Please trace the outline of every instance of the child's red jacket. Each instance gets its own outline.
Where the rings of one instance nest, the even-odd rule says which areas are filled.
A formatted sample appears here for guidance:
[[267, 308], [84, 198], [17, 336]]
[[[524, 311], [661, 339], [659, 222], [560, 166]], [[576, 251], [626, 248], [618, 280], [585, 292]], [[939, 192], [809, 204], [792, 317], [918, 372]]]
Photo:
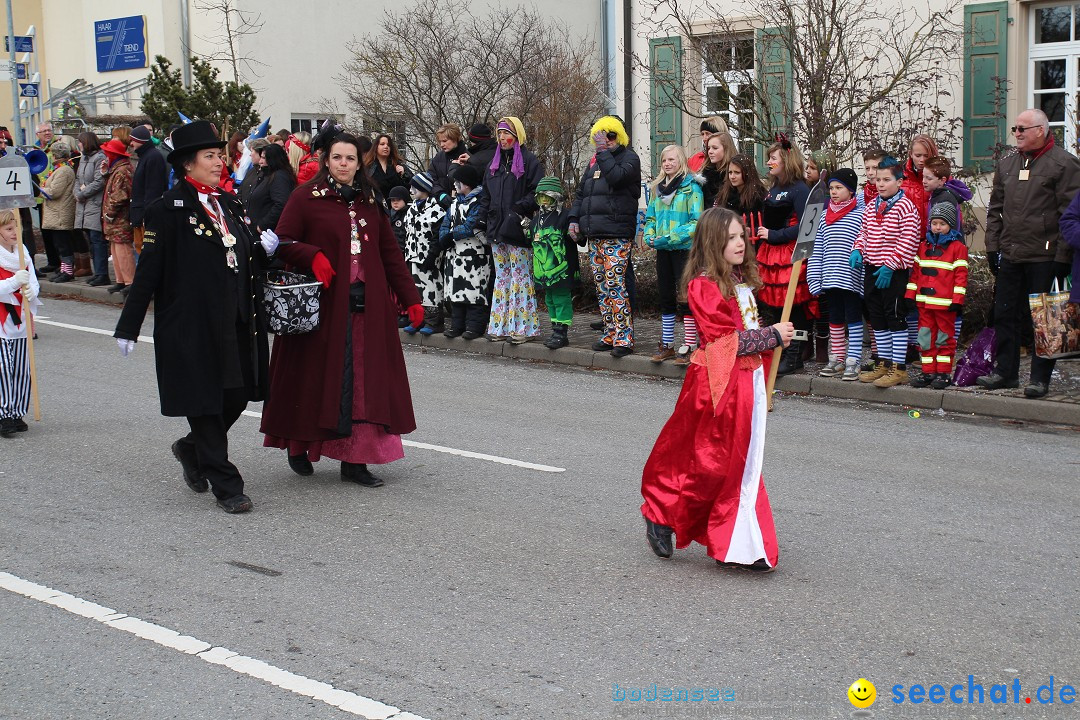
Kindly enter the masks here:
[[952, 304], [963, 305], [965, 301], [968, 272], [968, 250], [958, 233], [952, 231], [948, 234], [955, 237], [944, 244], [932, 243], [928, 238], [921, 243], [907, 286], [906, 297], [914, 300], [921, 309], [947, 310]]

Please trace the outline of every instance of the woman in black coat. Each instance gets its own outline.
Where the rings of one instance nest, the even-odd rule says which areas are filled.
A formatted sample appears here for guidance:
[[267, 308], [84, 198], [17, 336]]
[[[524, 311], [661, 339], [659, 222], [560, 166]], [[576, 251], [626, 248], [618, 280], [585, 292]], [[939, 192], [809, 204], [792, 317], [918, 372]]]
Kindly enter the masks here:
[[217, 188], [224, 162], [221, 141], [211, 123], [197, 120], [173, 132], [174, 149], [168, 157], [177, 177], [176, 185], [146, 208], [143, 252], [115, 333], [123, 355], [131, 354], [151, 300], [155, 306], [154, 347], [162, 415], [187, 418], [191, 433], [173, 443], [172, 452], [181, 463], [186, 484], [197, 493], [212, 488], [220, 506], [228, 513], [246, 512], [252, 508], [240, 473], [228, 458], [228, 431], [250, 401], [261, 401], [266, 395], [269, 351], [258, 278], [277, 240], [260, 242], [245, 220], [243, 208], [234, 196]]
[[461, 127], [454, 123], [448, 123], [439, 127], [436, 132], [436, 140], [441, 150], [431, 160], [428, 171], [433, 179], [432, 195], [444, 209], [448, 209], [452, 203], [452, 197], [454, 186], [454, 173], [461, 164], [468, 161], [469, 155], [464, 143]]
[[282, 147], [272, 143], [261, 152], [261, 180], [251, 192], [247, 204], [248, 216], [259, 231], [276, 228], [277, 222], [292, 192], [296, 186], [296, 179], [286, 153]]
[[371, 148], [365, 151], [363, 162], [366, 170], [380, 196], [381, 201], [388, 207], [389, 190], [398, 186], [408, 187], [413, 174], [401, 157], [392, 137], [387, 134], [379, 134], [373, 142]]

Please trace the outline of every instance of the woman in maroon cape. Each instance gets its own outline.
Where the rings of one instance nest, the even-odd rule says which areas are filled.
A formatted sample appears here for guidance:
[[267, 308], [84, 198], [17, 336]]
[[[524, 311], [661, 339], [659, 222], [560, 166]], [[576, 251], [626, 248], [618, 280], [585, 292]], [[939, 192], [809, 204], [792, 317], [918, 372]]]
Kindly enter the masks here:
[[314, 179], [294, 190], [275, 228], [281, 242], [276, 256], [295, 268], [310, 269], [323, 285], [319, 328], [307, 334], [279, 336], [275, 341], [270, 366], [270, 388], [261, 423], [265, 446], [287, 449], [289, 465], [300, 476], [313, 474], [312, 462], [324, 455], [341, 461], [341, 479], [372, 487], [384, 484], [367, 469], [369, 463], [387, 463], [404, 457], [400, 435], [416, 429], [410, 391], [397, 326], [397, 307], [391, 292], [406, 309], [415, 328], [423, 324], [423, 307], [388, 220], [368, 176], [360, 168], [360, 140], [342, 132], [331, 141]]
[[701, 215], [682, 282], [700, 332], [700, 347], [693, 355], [674, 412], [662, 430], [646, 464], [642, 477], [643, 513], [647, 527], [647, 539], [657, 556], [671, 558], [673, 533], [679, 549], [697, 540], [719, 564], [767, 572], [776, 568], [778, 549], [770, 506], [762, 478], [767, 400], [762, 355], [780, 345], [788, 346], [795, 331], [791, 322], [760, 328], [753, 292], [760, 284], [751, 244], [747, 242], [742, 221], [729, 209], [712, 208]]

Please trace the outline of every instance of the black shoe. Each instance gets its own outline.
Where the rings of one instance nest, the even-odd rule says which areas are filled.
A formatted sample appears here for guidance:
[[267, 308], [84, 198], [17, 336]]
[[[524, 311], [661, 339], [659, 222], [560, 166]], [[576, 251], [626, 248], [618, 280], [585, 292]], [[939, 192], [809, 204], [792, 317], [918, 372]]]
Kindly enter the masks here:
[[590, 323], [590, 328], [594, 330], [602, 330], [605, 328], [605, 324], [603, 320], [595, 321]]
[[482, 337], [482, 333], [480, 331], [470, 330], [466, 330], [461, 335], [462, 340], [474, 340]]
[[347, 463], [343, 461], [341, 464], [341, 476], [343, 481], [353, 482], [368, 487], [379, 487], [384, 485], [384, 481], [368, 471], [366, 464]]
[[250, 498], [243, 494], [224, 499], [218, 498], [217, 504], [228, 513], [233, 514], [244, 513], [252, 510], [253, 504]]
[[569, 343], [567, 335], [569, 327], [567, 325], [559, 323], [554, 323], [552, 335], [543, 345], [552, 350], [559, 349], [568, 345]]
[[1023, 388], [1025, 397], [1033, 399], [1045, 397], [1048, 393], [1048, 383], [1033, 381]]
[[1009, 388], [1019, 388], [1019, 383], [1018, 379], [1007, 379], [995, 372], [989, 375], [981, 376], [976, 379], [976, 383], [982, 388], [988, 390], [993, 390]]
[[936, 377], [934, 374], [929, 374], [921, 372], [909, 381], [909, 386], [917, 388], [924, 388], [930, 386]]
[[24, 432], [28, 431], [28, 426], [26, 422], [21, 418], [14, 418], [16, 432]]
[[934, 378], [931, 384], [931, 388], [935, 390], [942, 390], [948, 387], [951, 383], [951, 379], [949, 373], [939, 373]]
[[796, 341], [792, 340], [788, 347], [782, 350], [781, 358], [777, 370], [777, 375], [782, 376], [794, 373], [798, 370], [803, 368], [803, 362], [801, 358], [801, 341]]
[[74, 280], [74, 275], [62, 272], [51, 278], [51, 282], [58, 283], [65, 283]]
[[209, 483], [200, 473], [196, 456], [193, 448], [184, 443], [177, 441], [172, 444], [171, 448], [175, 458], [181, 463], [185, 482], [191, 490], [197, 493], [206, 492], [209, 488]]
[[294, 455], [288, 454], [288, 463], [291, 469], [297, 474], [301, 476], [311, 476], [314, 472], [312, 464], [305, 454]]
[[591, 347], [593, 351], [600, 352], [610, 351], [613, 349], [613, 345], [606, 342], [602, 340], [597, 340], [599, 341], [594, 342]]
[[117, 283], [107, 289], [107, 291], [111, 294], [124, 290], [128, 286], [124, 283]]
[[108, 285], [110, 281], [108, 277], [99, 275], [94, 277], [87, 282], [88, 286], [97, 287]]
[[121, 290], [120, 293], [124, 298], [127, 298], [130, 290], [130, 285], [128, 285]]
[[0, 420], [0, 437], [9, 438], [13, 436], [17, 431], [15, 421], [13, 418], [4, 418]]
[[464, 330], [460, 328], [456, 329], [452, 327], [443, 331], [444, 336], [450, 338], [455, 338], [463, 335]]
[[402, 329], [411, 324], [409, 320], [407, 316], [399, 316], [398, 327]]
[[47, 274], [50, 273], [54, 273], [58, 271], [60, 266], [58, 265], [49, 264], [40, 268], [40, 272]]
[[633, 353], [634, 351], [633, 347], [629, 346], [616, 346], [611, 349], [610, 353], [612, 357], [616, 358], [620, 358], [624, 357]]
[[672, 528], [654, 523], [647, 518], [645, 520], [647, 528], [647, 538], [651, 548], [656, 555], [662, 558], [669, 558], [673, 555], [672, 536], [673, 532]]

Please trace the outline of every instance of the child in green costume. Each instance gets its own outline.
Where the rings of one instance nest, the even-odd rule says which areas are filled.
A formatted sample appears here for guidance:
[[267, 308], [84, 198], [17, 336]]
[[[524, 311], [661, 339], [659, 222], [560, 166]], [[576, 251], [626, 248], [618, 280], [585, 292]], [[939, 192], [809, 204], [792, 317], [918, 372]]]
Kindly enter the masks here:
[[560, 178], [549, 176], [543, 178], [538, 184], [535, 196], [539, 208], [527, 232], [527, 239], [531, 240], [533, 251], [533, 273], [536, 284], [545, 289], [545, 302], [550, 316], [553, 332], [544, 345], [553, 350], [569, 345], [567, 335], [573, 316], [571, 292], [574, 283], [579, 281], [579, 265], [577, 245], [571, 240], [568, 231], [568, 210], [560, 208], [565, 194]]

